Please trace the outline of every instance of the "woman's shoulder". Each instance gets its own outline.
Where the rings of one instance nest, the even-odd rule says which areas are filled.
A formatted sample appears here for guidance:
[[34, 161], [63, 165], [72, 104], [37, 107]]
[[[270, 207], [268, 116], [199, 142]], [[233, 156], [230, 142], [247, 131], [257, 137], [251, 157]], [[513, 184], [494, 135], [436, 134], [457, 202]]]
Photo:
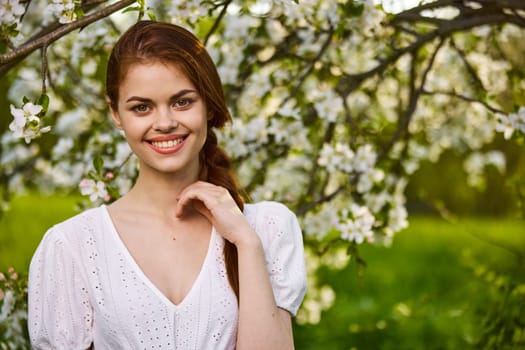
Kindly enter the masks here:
[[280, 202], [274, 201], [260, 201], [262, 202], [251, 203], [245, 204], [244, 212], [246, 216], [258, 216], [270, 214], [270, 215], [283, 216], [295, 216], [295, 214], [284, 204]]
[[272, 239], [286, 236], [290, 237], [291, 236], [300, 235], [301, 233], [297, 218], [294, 212], [288, 208], [285, 204], [274, 201], [264, 201], [245, 205], [244, 212], [245, 216], [255, 230], [261, 237], [264, 242], [265, 238]]
[[87, 232], [95, 233], [97, 228], [104, 219], [104, 206], [99, 206], [101, 207], [89, 208], [56, 224], [49, 228], [45, 235], [45, 239], [54, 241], [59, 240], [75, 240], [82, 236]]

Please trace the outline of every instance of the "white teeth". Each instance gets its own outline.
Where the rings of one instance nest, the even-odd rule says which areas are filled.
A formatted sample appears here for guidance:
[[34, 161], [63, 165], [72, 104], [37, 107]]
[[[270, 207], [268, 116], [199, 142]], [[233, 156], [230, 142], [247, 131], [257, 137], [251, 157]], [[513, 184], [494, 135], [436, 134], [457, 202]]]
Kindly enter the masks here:
[[180, 138], [178, 139], [166, 141], [152, 141], [151, 144], [156, 147], [159, 148], [170, 148], [175, 146], [180, 143], [185, 139], [182, 138]]

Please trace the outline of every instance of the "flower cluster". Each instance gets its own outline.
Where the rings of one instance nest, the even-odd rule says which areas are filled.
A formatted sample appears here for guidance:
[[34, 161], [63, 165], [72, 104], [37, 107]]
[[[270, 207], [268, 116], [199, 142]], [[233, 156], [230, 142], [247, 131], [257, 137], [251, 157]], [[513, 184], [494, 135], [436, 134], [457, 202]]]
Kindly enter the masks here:
[[525, 107], [521, 107], [517, 113], [512, 113], [507, 116], [505, 115], [499, 116], [498, 120], [498, 124], [496, 126], [496, 131], [503, 133], [505, 139], [510, 139], [516, 130], [524, 134], [525, 134]]
[[14, 134], [16, 138], [24, 138], [26, 143], [30, 143], [32, 139], [39, 138], [41, 134], [51, 131], [51, 126], [43, 126], [40, 116], [43, 111], [43, 106], [29, 102], [23, 104], [22, 108], [17, 108], [11, 104], [10, 107], [11, 113], [14, 119], [10, 124], [9, 128]]
[[25, 7], [17, 0], [0, 0], [0, 28], [4, 27], [13, 26], [16, 28], [18, 27], [21, 16], [25, 13]]
[[342, 114], [343, 110], [343, 103], [341, 98], [332, 90], [319, 91], [315, 97], [314, 107], [321, 118], [325, 119], [329, 122], [335, 122], [338, 116]]
[[181, 22], [186, 22], [192, 24], [196, 23], [200, 19], [207, 15], [208, 10], [201, 0], [193, 0], [189, 1], [173, 0], [171, 7], [171, 16]]
[[352, 203], [348, 211], [346, 208], [341, 211], [340, 220], [336, 226], [336, 227], [341, 233], [341, 238], [359, 244], [363, 243], [365, 240], [372, 241], [374, 236], [373, 227], [375, 222], [375, 218], [366, 206], [362, 206]]
[[79, 187], [81, 194], [85, 196], [89, 196], [90, 200], [95, 203], [99, 200], [107, 201], [110, 198], [107, 190], [106, 189], [106, 184], [102, 181], [97, 181], [90, 179], [84, 178], [79, 182]]
[[[525, 107], [496, 119], [488, 104], [497, 108], [521, 103], [518, 97], [525, 86], [511, 60], [495, 55], [493, 40], [502, 43], [504, 51], [523, 39], [523, 29], [516, 26], [492, 27], [492, 40], [484, 40], [489, 34], [485, 30], [461, 31], [442, 45], [428, 44], [414, 55], [392, 56], [392, 47], [404, 50], [414, 43], [411, 35], [395, 34], [383, 6], [374, 1], [304, 0], [230, 1], [210, 0], [157, 0], [154, 14], [158, 19], [187, 26], [203, 40], [216, 65], [225, 88], [227, 102], [234, 122], [219, 133], [219, 142], [229, 154], [245, 189], [254, 200], [275, 200], [284, 202], [299, 213], [312, 261], [320, 246], [335, 241], [345, 255], [348, 247], [367, 242], [384, 243], [408, 225], [405, 192], [408, 181], [426, 161], [436, 162], [448, 150], [465, 154], [475, 152], [465, 162], [469, 184], [479, 186], [489, 165], [505, 171], [505, 157], [499, 152], [477, 153], [493, 141], [498, 131], [508, 140], [525, 133]], [[8, 191], [19, 193], [30, 186], [45, 190], [79, 188], [85, 207], [109, 202], [128, 190], [137, 175], [137, 163], [124, 139], [111, 125], [104, 99], [104, 85], [100, 75], [106, 69], [103, 58], [127, 26], [136, 20], [136, 3], [112, 20], [103, 20], [64, 36], [50, 47], [47, 60], [53, 108], [49, 114], [41, 101], [24, 101], [21, 107], [10, 106], [14, 119], [0, 141], [0, 160]], [[54, 21], [69, 22], [81, 17], [80, 0], [48, 0], [43, 3], [31, 2], [31, 13], [24, 13], [29, 2], [24, 0], [0, 0], [0, 35], [9, 44], [15, 37], [20, 19], [24, 15], [24, 33], [29, 34]], [[14, 70], [15, 76], [6, 94], [11, 102], [23, 95], [38, 94], [41, 88], [42, 59], [33, 54]], [[311, 301], [305, 301], [303, 322], [318, 323], [322, 312], [333, 303], [333, 292], [328, 286], [312, 284]], [[413, 94], [411, 83], [415, 75], [423, 85], [413, 115], [404, 116]], [[26, 146], [19, 138], [28, 142], [50, 130], [45, 114], [53, 122], [53, 136]], [[337, 253], [327, 250], [323, 263]], [[427, 75], [420, 74], [423, 66], [428, 66]], [[508, 52], [508, 57], [519, 57], [519, 53]]]
[[329, 173], [331, 173], [337, 170], [349, 173], [353, 171], [354, 164], [353, 160], [355, 155], [348, 145], [340, 143], [336, 143], [335, 147], [328, 144], [324, 144], [319, 156], [318, 161], [319, 165], [326, 168]]
[[472, 153], [464, 162], [464, 168], [467, 175], [467, 181], [469, 186], [480, 189], [484, 188], [485, 184], [485, 179], [483, 175], [485, 169], [489, 166], [493, 166], [502, 174], [504, 174], [506, 169], [506, 159], [504, 154], [500, 151], [490, 151], [485, 153], [477, 152]]
[[52, 17], [58, 18], [60, 23], [64, 24], [69, 23], [73, 21], [78, 17], [75, 11], [76, 5], [74, 0], [52, 0], [51, 3], [47, 5], [46, 11], [50, 13]]
[[24, 349], [28, 347], [26, 333], [27, 311], [27, 280], [25, 276], [20, 276], [11, 266], [5, 274], [0, 271], [0, 349]]

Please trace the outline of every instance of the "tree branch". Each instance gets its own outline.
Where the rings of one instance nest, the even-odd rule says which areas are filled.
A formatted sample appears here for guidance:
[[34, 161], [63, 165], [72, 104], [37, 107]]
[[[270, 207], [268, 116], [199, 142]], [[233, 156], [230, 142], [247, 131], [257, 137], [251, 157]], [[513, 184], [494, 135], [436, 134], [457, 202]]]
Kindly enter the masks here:
[[333, 29], [331, 26], [330, 29], [327, 33], [327, 37], [325, 41], [317, 54], [311, 61], [306, 71], [302, 74], [297, 83], [288, 96], [284, 99], [283, 104], [284, 104], [290, 99], [295, 96], [296, 96], [302, 85], [306, 79], [310, 74], [313, 70], [315, 66], [315, 63], [319, 61], [329, 47], [330, 43], [332, 42], [333, 36]]
[[485, 108], [494, 113], [497, 114], [507, 115], [508, 113], [498, 108], [494, 107], [487, 103], [487, 102], [476, 99], [475, 98], [453, 92], [441, 91], [431, 91], [424, 89], [423, 88], [422, 93], [428, 95], [444, 95], [455, 98], [463, 100], [467, 102], [478, 103], [484, 106]]
[[410, 96], [409, 103], [405, 112], [405, 115], [399, 124], [392, 138], [378, 156], [378, 158], [384, 157], [390, 150], [396, 142], [400, 139], [403, 134], [408, 134], [408, 128], [413, 115], [415, 113], [418, 101], [424, 89], [427, 77], [434, 63], [437, 54], [445, 42], [445, 39], [441, 39], [433, 53], [422, 75], [420, 84], [417, 90], [415, 88], [416, 73], [415, 69], [416, 63], [416, 55], [413, 56], [413, 61], [411, 67], [411, 75], [410, 79], [411, 83], [410, 88]]
[[[34, 51], [50, 44], [71, 32], [75, 30], [86, 26], [103, 18], [108, 16], [113, 13], [132, 4], [135, 0], [121, 0], [89, 15], [83, 17], [76, 21], [64, 25], [43, 36], [33, 40], [30, 40], [15, 50], [6, 53], [0, 56], [0, 77], [6, 74], [9, 69], [14, 65]], [[16, 62], [13, 65], [12, 62]]]
[[[508, 14], [502, 12], [490, 13], [485, 13], [481, 12], [479, 16], [474, 15], [466, 18], [457, 18], [445, 21], [437, 28], [425, 34], [420, 34], [417, 40], [404, 48], [395, 50], [392, 54], [375, 67], [365, 72], [357, 74], [349, 74], [343, 75], [338, 84], [336, 90], [343, 96], [347, 96], [361, 84], [364, 80], [381, 73], [402, 56], [406, 54], [415, 52], [428, 43], [439, 37], [446, 37], [456, 32], [471, 29], [478, 26], [485, 25], [491, 25], [505, 23], [512, 23], [521, 27], [525, 27], [522, 17]], [[426, 8], [430, 8], [430, 5], [443, 4], [454, 4], [455, 2], [451, 0], [445, 0], [421, 6], [401, 13], [420, 11]], [[396, 15], [392, 22], [399, 22], [403, 18]], [[525, 3], [520, 6], [525, 7]], [[513, 2], [510, 0], [506, 2]]]
[[345, 189], [345, 188], [344, 184], [331, 193], [311, 202], [309, 202], [300, 207], [295, 211], [298, 216], [302, 216], [312, 209], [321, 204], [330, 201], [334, 198]]
[[205, 39], [203, 41], [204, 46], [206, 46], [208, 41], [213, 34], [217, 29], [224, 16], [226, 15], [228, 7], [232, 1], [233, 0], [228, 0], [223, 3], [223, 7], [219, 15], [216, 19], [211, 28], [206, 35]]

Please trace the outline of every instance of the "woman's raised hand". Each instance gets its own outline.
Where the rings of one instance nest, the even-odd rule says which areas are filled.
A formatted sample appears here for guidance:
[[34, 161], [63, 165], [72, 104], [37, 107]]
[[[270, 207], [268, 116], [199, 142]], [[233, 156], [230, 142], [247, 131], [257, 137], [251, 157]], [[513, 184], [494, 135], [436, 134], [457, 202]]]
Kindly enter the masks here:
[[248, 240], [255, 237], [256, 235], [227, 189], [204, 181], [198, 181], [186, 187], [179, 195], [176, 213], [176, 217], [182, 218], [189, 205], [206, 217], [215, 228], [218, 233], [233, 244], [238, 245], [243, 240]]

